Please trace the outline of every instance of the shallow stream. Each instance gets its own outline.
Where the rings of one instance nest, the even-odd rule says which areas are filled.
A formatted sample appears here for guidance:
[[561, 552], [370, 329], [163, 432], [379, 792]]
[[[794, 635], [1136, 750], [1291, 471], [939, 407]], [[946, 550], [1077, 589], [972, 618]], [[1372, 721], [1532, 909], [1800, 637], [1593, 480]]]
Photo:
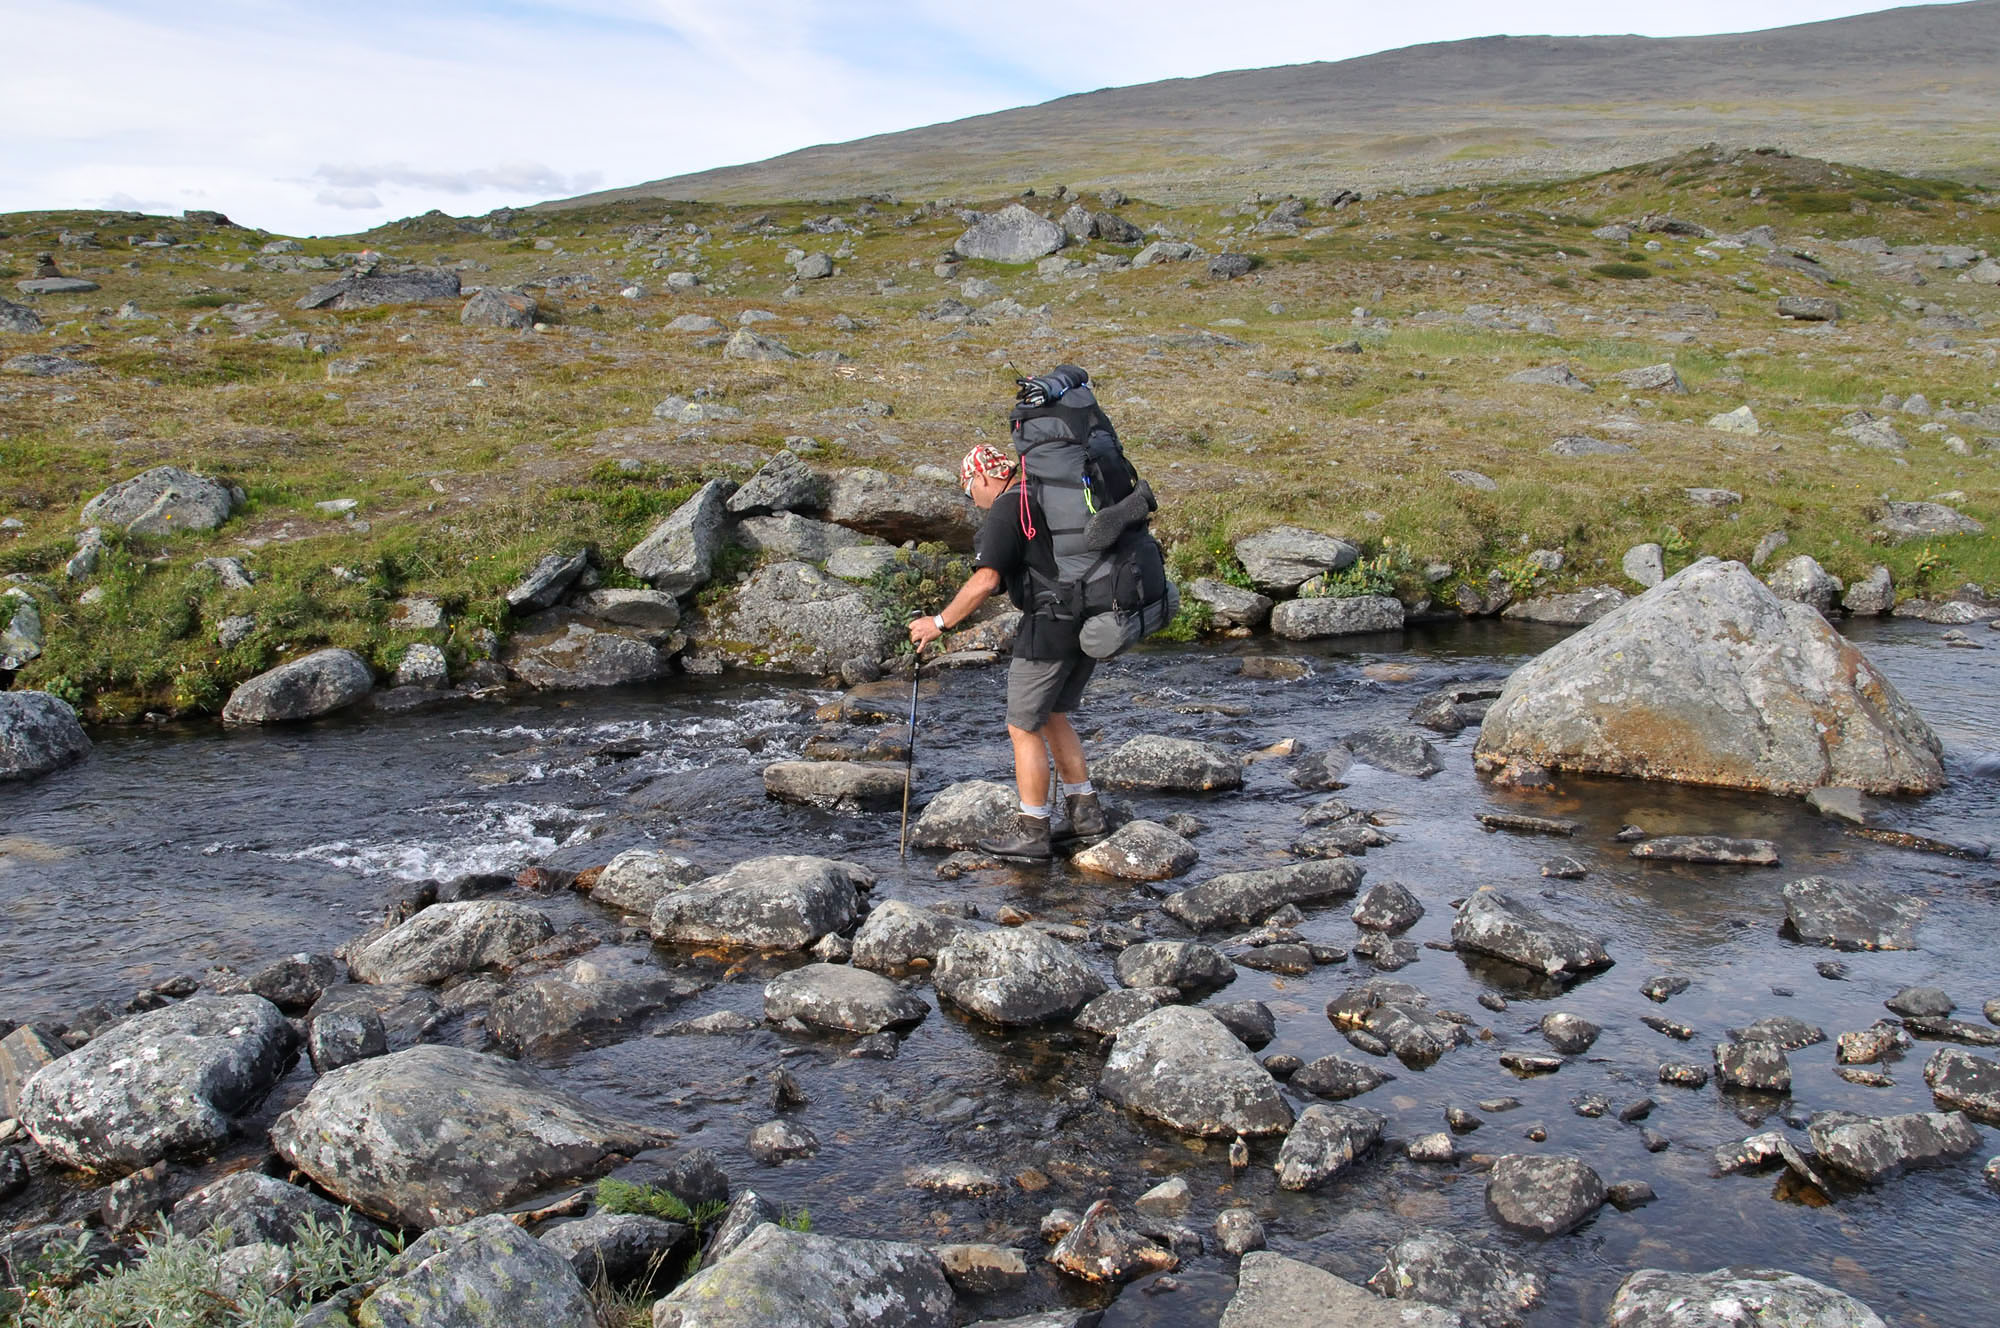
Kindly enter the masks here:
[[[1034, 1250], [1041, 1215], [1187, 1175], [1198, 1230], [1235, 1201], [1256, 1207], [1273, 1248], [1363, 1281], [1399, 1235], [1435, 1226], [1515, 1249], [1546, 1269], [1552, 1293], [1531, 1324], [1598, 1325], [1621, 1277], [1637, 1267], [1780, 1266], [1843, 1288], [1898, 1325], [1991, 1326], [2000, 1286], [2000, 1201], [1979, 1175], [2000, 1131], [1972, 1158], [1822, 1201], [1771, 1172], [1711, 1178], [1713, 1148], [1823, 1108], [1879, 1114], [1933, 1109], [1920, 1069], [1936, 1044], [1919, 1042], [1878, 1089], [1837, 1078], [1831, 1041], [1793, 1053], [1790, 1098], [1755, 1098], [1659, 1085], [1661, 1060], [1703, 1061], [1725, 1028], [1792, 1013], [1836, 1036], [1885, 1016], [1882, 1000], [1909, 983], [1943, 986], [1970, 1020], [2000, 991], [2000, 866], [1869, 843], [1788, 800], [1611, 780], [1565, 779], [1555, 795], [1502, 794], [1472, 776], [1473, 730], [1436, 741], [1447, 769], [1425, 781], [1355, 765], [1344, 800], [1378, 812], [1395, 842], [1362, 858], [1369, 880], [1400, 880], [1427, 906], [1410, 939], [1447, 939], [1453, 900], [1493, 882], [1605, 935], [1616, 965], [1556, 995], [1471, 958], [1429, 949], [1398, 975], [1493, 1033], [1364, 1096], [1398, 1140], [1442, 1129], [1444, 1108], [1510, 1095], [1522, 1102], [1458, 1141], [1464, 1154], [1572, 1151], [1611, 1181], [1645, 1179], [1659, 1199], [1627, 1213], [1608, 1206], [1574, 1234], [1545, 1242], [1504, 1233], [1486, 1213], [1479, 1158], [1437, 1167], [1385, 1147], [1322, 1190], [1296, 1195], [1275, 1188], [1273, 1139], [1235, 1176], [1220, 1142], [1205, 1145], [1131, 1119], [1093, 1095], [1102, 1054], [1082, 1033], [1001, 1036], [948, 1008], [933, 1010], [891, 1062], [847, 1058], [850, 1039], [649, 1035], [668, 1023], [724, 1009], [760, 1016], [762, 980], [794, 961], [654, 949], [654, 962], [694, 966], [716, 984], [622, 1042], [537, 1058], [565, 1087], [719, 1153], [735, 1184], [810, 1210], [815, 1229], [837, 1235], [1012, 1242]], [[0, 788], [0, 1015], [55, 1018], [218, 963], [248, 968], [295, 950], [328, 950], [366, 928], [411, 880], [540, 864], [579, 869], [648, 843], [716, 868], [770, 851], [856, 858], [880, 873], [875, 898], [973, 901], [988, 918], [1005, 904], [1057, 922], [1150, 917], [1170, 937], [1153, 890], [1054, 867], [935, 879], [936, 854], [897, 861], [897, 815], [845, 816], [766, 802], [760, 768], [798, 754], [828, 693], [782, 683], [680, 681], [654, 689], [553, 697], [267, 731], [191, 727], [103, 732], [88, 763], [31, 785]], [[1404, 724], [1416, 700], [1448, 681], [1503, 676], [1560, 633], [1477, 623], [1290, 649], [1314, 668], [1303, 682], [1249, 681], [1226, 651], [1146, 651], [1101, 668], [1078, 722], [1092, 753], [1142, 732], [1197, 737], [1247, 752], [1292, 736], [1309, 751], [1357, 728]], [[1951, 788], [1892, 809], [1897, 825], [1952, 841], [2000, 841], [2000, 632], [1985, 652], [1945, 648], [1935, 627], [1887, 621], [1851, 632], [1945, 740]], [[1824, 979], [1814, 967], [1835, 953], [1782, 939], [1782, 885], [1807, 873], [1887, 882], [1931, 901], [1917, 952], [1845, 954], [1846, 980]], [[1222, 871], [1280, 863], [1313, 802], [1272, 759], [1249, 766], [1243, 791], [1211, 797], [1117, 796], [1133, 814], [1200, 816], [1199, 865], [1173, 889]], [[917, 801], [956, 779], [1008, 777], [997, 671], [947, 673], [919, 719]], [[1373, 972], [1360, 957], [1293, 979], [1245, 970], [1211, 1001], [1265, 1000], [1278, 1017], [1274, 1052], [1359, 1057], [1323, 1013], [1328, 999]], [[1209, 1255], [1119, 1294], [1105, 1325], [1213, 1325], [1232, 1287], [1231, 1262]], [[1645, 865], [1610, 836], [1628, 822], [1655, 834], [1712, 832], [1776, 840], [1779, 869]], [[822, 1141], [817, 1158], [766, 1169], [744, 1151], [783, 1066], [812, 1099], [792, 1115]], [[1520, 1079], [1496, 1062], [1501, 1049], [1544, 1050], [1535, 1023], [1556, 1008], [1604, 1025], [1597, 1045], [1555, 1074]], [[1048, 1185], [978, 1200], [943, 1199], [903, 1185], [907, 1164], [967, 1160]], [[1105, 1293], [1040, 1271], [1025, 1292], [978, 1305], [990, 1318], [1063, 1303], [1103, 1303]], [[1487, 833], [1473, 819], [1483, 810], [1520, 810], [1582, 822], [1574, 840]], [[560, 928], [580, 919], [609, 934], [628, 921], [566, 894], [537, 900]], [[1650, 1095], [1668, 1150], [1650, 1154], [1615, 1109]], [[1359, 936], [1343, 905], [1311, 911], [1302, 931], [1345, 948]], [[1690, 989], [1656, 1006], [1638, 988], [1659, 972], [1690, 978]], [[1589, 867], [1580, 881], [1542, 878], [1541, 864], [1563, 854]], [[305, 1067], [285, 1080], [264, 1115], [295, 1102], [311, 1084]], [[1655, 1013], [1700, 1030], [1683, 1044], [1638, 1022]], [[1590, 1092], [1611, 1099], [1612, 1116], [1579, 1117], [1571, 1100]], [[1495, 990], [1513, 1003], [1497, 1014], [1476, 1003]], [[1109, 981], [1112, 956], [1085, 948]]]

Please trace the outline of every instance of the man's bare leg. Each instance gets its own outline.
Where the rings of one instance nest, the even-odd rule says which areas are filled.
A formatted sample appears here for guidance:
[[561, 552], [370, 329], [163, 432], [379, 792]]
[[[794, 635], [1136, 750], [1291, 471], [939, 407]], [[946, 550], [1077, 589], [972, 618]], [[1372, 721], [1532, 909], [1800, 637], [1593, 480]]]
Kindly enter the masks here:
[[1008, 732], [1013, 748], [1017, 788], [1022, 807], [1040, 808], [1049, 805], [1049, 748], [1043, 737], [1047, 730], [1032, 732], [1009, 725]]
[[1059, 778], [1062, 782], [1073, 785], [1085, 782], [1090, 777], [1078, 737], [1066, 713], [1052, 713], [1041, 731], [1041, 735], [1052, 758]]

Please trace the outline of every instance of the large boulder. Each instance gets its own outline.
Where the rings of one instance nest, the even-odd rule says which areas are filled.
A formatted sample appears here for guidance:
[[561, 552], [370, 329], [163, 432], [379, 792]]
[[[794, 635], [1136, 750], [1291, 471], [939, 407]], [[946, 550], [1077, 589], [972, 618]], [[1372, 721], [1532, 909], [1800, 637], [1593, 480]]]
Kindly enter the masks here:
[[1285, 905], [1308, 905], [1352, 897], [1359, 887], [1365, 871], [1358, 863], [1343, 859], [1302, 862], [1282, 867], [1223, 874], [1167, 897], [1161, 904], [1165, 911], [1198, 932], [1228, 925], [1247, 925], [1260, 922]]
[[952, 784], [933, 797], [910, 827], [910, 846], [923, 849], [970, 850], [983, 840], [1012, 827], [1020, 809], [1016, 788], [993, 781], [975, 780]]
[[684, 596], [708, 581], [714, 560], [728, 541], [727, 499], [735, 492], [733, 482], [717, 479], [703, 485], [626, 554], [622, 561], [627, 570], [665, 593]]
[[1298, 527], [1281, 526], [1238, 540], [1233, 550], [1256, 588], [1267, 593], [1291, 592], [1316, 575], [1346, 568], [1358, 560], [1360, 550], [1345, 541]]
[[1197, 792], [1240, 788], [1243, 780], [1241, 761], [1219, 746], [1194, 740], [1154, 735], [1143, 735], [1131, 739], [1095, 763], [1095, 780], [1108, 786], [1176, 792]]
[[1236, 978], [1235, 967], [1227, 957], [1208, 944], [1184, 941], [1148, 941], [1128, 946], [1120, 952], [1114, 966], [1115, 975], [1120, 985], [1127, 988], [1171, 988], [1185, 996], [1197, 996], [1226, 986]]
[[1066, 244], [1068, 237], [1063, 226], [1038, 215], [1018, 202], [982, 217], [954, 241], [952, 251], [963, 257], [1012, 264], [1024, 264], [1054, 253]]
[[862, 761], [779, 761], [764, 768], [763, 779], [767, 796], [781, 801], [848, 811], [892, 809], [899, 803], [905, 788], [906, 768], [902, 764]]
[[556, 608], [525, 618], [508, 638], [500, 660], [510, 675], [537, 689], [571, 689], [616, 686], [655, 680], [671, 672], [673, 655], [685, 639], [671, 632], [641, 627], [613, 626], [569, 608]]
[[1223, 1312], [1217, 1328], [1411, 1328], [1465, 1328], [1465, 1319], [1445, 1308], [1394, 1302], [1311, 1264], [1259, 1250], [1245, 1255], [1239, 1268], [1237, 1290]]
[[661, 897], [675, 889], [700, 881], [710, 874], [686, 858], [652, 849], [636, 848], [619, 853], [600, 871], [590, 891], [591, 900], [625, 911], [649, 916]]
[[1392, 1299], [1422, 1302], [1461, 1313], [1483, 1328], [1498, 1328], [1517, 1323], [1544, 1298], [1544, 1277], [1525, 1261], [1504, 1249], [1474, 1244], [1442, 1231], [1423, 1231], [1405, 1238], [1389, 1250], [1382, 1268], [1369, 1284]]
[[81, 759], [90, 753], [91, 745], [71, 707], [61, 699], [40, 691], [0, 691], [0, 782], [31, 779]]
[[895, 633], [878, 608], [862, 591], [803, 562], [782, 562], [760, 568], [715, 610], [702, 640], [732, 662], [776, 671], [827, 674], [854, 658], [878, 661], [892, 650]]
[[1273, 605], [1270, 597], [1219, 579], [1203, 577], [1195, 579], [1185, 587], [1185, 594], [1208, 608], [1210, 625], [1221, 627], [1241, 627], [1254, 629], [1262, 626], [1269, 618]]
[[581, 1099], [550, 1088], [531, 1071], [506, 1060], [459, 1048], [425, 1045], [350, 1065], [319, 1078], [301, 1104], [279, 1117], [271, 1129], [273, 1146], [280, 1155], [333, 1196], [383, 1221], [423, 1228], [459, 1223], [530, 1197], [555, 1184], [594, 1173], [618, 1155], [629, 1155], [667, 1141], [655, 1132], [610, 1120]]
[[43, 321], [34, 309], [0, 298], [0, 332], [26, 335], [41, 331], [43, 327]]
[[1939, 739], [1866, 658], [1810, 608], [1784, 603], [1739, 563], [1703, 559], [1516, 670], [1483, 723], [1474, 759], [1485, 770], [1520, 758], [1547, 767], [1796, 794], [1829, 784], [1879, 793], [1928, 792], [1945, 781]]
[[1181, 875], [1194, 865], [1198, 857], [1197, 850], [1183, 837], [1161, 824], [1147, 820], [1132, 820], [1107, 837], [1071, 857], [1072, 866], [1126, 880], [1157, 881]]
[[653, 1306], [653, 1328], [950, 1328], [957, 1320], [957, 1301], [936, 1255], [922, 1247], [900, 1242], [845, 1239], [794, 1231], [767, 1221], [723, 1257], [684, 1282]]
[[741, 862], [723, 872], [662, 896], [650, 916], [652, 936], [670, 942], [725, 945], [772, 950], [806, 949], [828, 933], [845, 929], [858, 914], [858, 891], [873, 888], [874, 874], [857, 863], [807, 855], [771, 855]]
[[257, 996], [202, 996], [129, 1018], [95, 1037], [87, 1045], [38, 1070], [21, 1089], [17, 1118], [47, 1154], [67, 1166], [130, 1173], [171, 1155], [204, 1153], [228, 1139], [231, 1119], [261, 1100], [291, 1061], [298, 1037], [277, 1007]]
[[1830, 1110], [1813, 1116], [1807, 1132], [1820, 1162], [1869, 1183], [1885, 1179], [1909, 1167], [1930, 1165], [1966, 1156], [1980, 1147], [1981, 1133], [1961, 1112], [1919, 1112], [1880, 1117], [1868, 1117]]
[[1488, 1175], [1487, 1203], [1504, 1226], [1548, 1237], [1563, 1234], [1578, 1226], [1606, 1202], [1606, 1189], [1598, 1173], [1578, 1158], [1558, 1155], [1508, 1154], [1495, 1161]]
[[1837, 1290], [1786, 1270], [1733, 1266], [1702, 1274], [1643, 1268], [1623, 1279], [1614, 1297], [1607, 1319], [1612, 1328], [1800, 1328], [1886, 1328], [1882, 1319], [1861, 1302]]
[[461, 309], [460, 323], [469, 326], [487, 326], [515, 330], [527, 330], [537, 321], [540, 311], [534, 299], [523, 292], [495, 287], [485, 287], [478, 291]]
[[853, 936], [851, 962], [858, 967], [886, 973], [909, 967], [917, 961], [934, 962], [939, 952], [960, 932], [973, 929], [973, 923], [900, 900], [880, 900]]
[[910, 540], [942, 542], [958, 550], [970, 550], [977, 525], [977, 509], [951, 484], [860, 468], [846, 468], [833, 473], [825, 507], [819, 514], [821, 518], [896, 544]]
[[1945, 1110], [1956, 1110], [1989, 1125], [2000, 1126], [2000, 1061], [1984, 1058], [1958, 1047], [1944, 1047], [1934, 1053], [1925, 1065], [1923, 1075], [1937, 1105]]
[[354, 1231], [373, 1238], [380, 1232], [375, 1225], [315, 1194], [268, 1175], [247, 1171], [233, 1173], [181, 1199], [172, 1209], [172, 1225], [177, 1235], [194, 1236], [228, 1230], [227, 1248], [263, 1243], [287, 1246], [296, 1244], [313, 1223], [327, 1231], [338, 1231], [344, 1222]]
[[940, 997], [989, 1022], [1005, 1026], [1032, 1025], [1071, 1017], [1107, 986], [1069, 946], [1041, 932], [1025, 929], [958, 932], [938, 954], [935, 963], [935, 985]]
[[1978, 535], [1986, 533], [1983, 524], [1943, 504], [1926, 501], [1889, 501], [1881, 504], [1877, 518], [1877, 527], [1891, 542], [1948, 537], [1961, 534]]
[[291, 722], [319, 717], [345, 708], [367, 695], [375, 685], [372, 672], [358, 654], [338, 647], [320, 650], [261, 673], [237, 687], [230, 695], [221, 714], [226, 723], [259, 724]]
[[1102, 1072], [1099, 1088], [1113, 1102], [1193, 1136], [1257, 1135], [1279, 1133], [1293, 1125], [1293, 1114], [1268, 1071], [1256, 1062], [1242, 1042], [1208, 1011], [1184, 1006], [1165, 1006], [1123, 1027]]
[[503, 1215], [494, 1214], [459, 1225], [430, 1230], [415, 1240], [383, 1269], [372, 1291], [355, 1307], [353, 1320], [370, 1328], [518, 1328], [601, 1328], [595, 1304], [568, 1259]]
[[813, 511], [824, 507], [828, 494], [828, 480], [787, 448], [778, 452], [729, 498], [726, 509], [733, 515], [745, 518], [774, 513]]
[[351, 974], [357, 982], [381, 984], [404, 983], [434, 984], [464, 973], [503, 967], [555, 934], [548, 916], [531, 906], [500, 900], [463, 900], [433, 905], [347, 955]]
[[1400, 601], [1390, 596], [1365, 595], [1349, 597], [1303, 597], [1279, 603], [1271, 611], [1270, 620], [1272, 633], [1288, 639], [1301, 640], [1402, 630], [1406, 612]]
[[231, 488], [214, 480], [174, 466], [160, 466], [110, 486], [87, 502], [80, 515], [80, 525], [114, 525], [135, 534], [160, 537], [187, 530], [211, 530], [228, 520], [239, 500]]
[[1601, 939], [1568, 923], [1546, 917], [1517, 899], [1487, 885], [1472, 893], [1458, 910], [1452, 929], [1452, 939], [1457, 948], [1488, 954], [1559, 978], [1612, 965]]
[[394, 272], [354, 273], [314, 288], [295, 303], [298, 309], [358, 310], [389, 304], [416, 303], [457, 298], [461, 293], [459, 277], [455, 272], [414, 267]]
[[786, 511], [772, 515], [755, 515], [740, 519], [733, 536], [738, 544], [771, 560], [825, 564], [839, 549], [870, 548], [890, 551], [887, 542], [840, 525]]
[[493, 1002], [486, 1024], [500, 1045], [517, 1055], [580, 1038], [608, 1040], [633, 1031], [652, 1012], [704, 990], [705, 983], [653, 965], [649, 947], [602, 947], [511, 989]]
[[767, 984], [764, 991], [765, 1016], [772, 1020], [798, 1019], [809, 1026], [833, 1031], [869, 1034], [922, 1021], [929, 1009], [925, 1002], [879, 974], [845, 965], [818, 963], [784, 973]]

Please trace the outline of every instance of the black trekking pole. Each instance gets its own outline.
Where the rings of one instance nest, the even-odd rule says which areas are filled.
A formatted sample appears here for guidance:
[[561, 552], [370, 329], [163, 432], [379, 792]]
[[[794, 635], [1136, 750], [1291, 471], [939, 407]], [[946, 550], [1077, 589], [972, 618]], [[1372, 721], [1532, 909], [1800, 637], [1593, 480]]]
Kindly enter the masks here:
[[902, 821], [899, 833], [899, 859], [907, 857], [908, 814], [913, 774], [914, 743], [921, 669], [922, 646], [918, 646], [913, 665], [911, 699], [906, 744], [906, 765], [902, 804]]

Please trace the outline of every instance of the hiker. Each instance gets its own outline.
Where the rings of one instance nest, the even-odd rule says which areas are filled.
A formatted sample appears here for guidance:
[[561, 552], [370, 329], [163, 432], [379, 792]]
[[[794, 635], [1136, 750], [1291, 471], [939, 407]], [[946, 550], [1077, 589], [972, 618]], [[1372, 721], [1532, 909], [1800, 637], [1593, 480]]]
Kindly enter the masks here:
[[1049, 857], [1052, 851], [1052, 811], [1049, 766], [1053, 760], [1073, 839], [1101, 837], [1107, 827], [1070, 717], [1096, 665], [1079, 645], [1077, 624], [1034, 613], [1029, 573], [1031, 568], [1053, 578], [1057, 568], [1050, 540], [1027, 537], [1045, 523], [1038, 503], [1022, 492], [1026, 477], [1013, 459], [992, 444], [980, 443], [967, 453], [960, 466], [961, 488], [986, 515], [975, 541], [975, 571], [942, 612], [912, 621], [908, 635], [919, 650], [969, 618], [989, 596], [1005, 588], [1025, 615], [1017, 632], [1007, 681], [1006, 720], [1013, 751], [1020, 811], [1014, 831], [978, 845], [984, 851], [1007, 857]]

